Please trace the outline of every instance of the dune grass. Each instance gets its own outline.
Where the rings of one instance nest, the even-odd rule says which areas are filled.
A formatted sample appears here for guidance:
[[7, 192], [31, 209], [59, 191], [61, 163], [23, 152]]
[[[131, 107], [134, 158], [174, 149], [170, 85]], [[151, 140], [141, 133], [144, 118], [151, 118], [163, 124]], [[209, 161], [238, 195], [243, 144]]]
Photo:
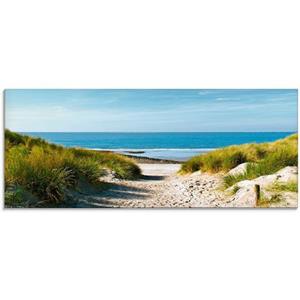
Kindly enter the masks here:
[[297, 153], [293, 153], [286, 149], [280, 149], [276, 151], [269, 153], [266, 157], [255, 163], [250, 163], [248, 164], [245, 172], [241, 174], [224, 176], [224, 181], [225, 187], [229, 187], [240, 181], [245, 180], [251, 180], [261, 176], [266, 175], [272, 174], [287, 166], [297, 166], [298, 160]]
[[[100, 184], [100, 179], [104, 174], [104, 168], [112, 170], [117, 177], [124, 179], [134, 179], [139, 177], [141, 172], [138, 166], [131, 160], [121, 155], [73, 148], [67, 148], [49, 143], [42, 139], [25, 136], [6, 130], [5, 133], [5, 172], [6, 204], [11, 206], [15, 199], [16, 203], [20, 204], [21, 193], [16, 191], [24, 190], [29, 192], [36, 196], [43, 201], [47, 201], [52, 204], [60, 204], [64, 199], [65, 193], [67, 189], [75, 188], [81, 178], [93, 184], [97, 183]], [[7, 191], [13, 188], [13, 191]]]
[[289, 181], [291, 182], [281, 183], [277, 182], [270, 186], [268, 188], [269, 191], [284, 192], [298, 192], [298, 183], [295, 181]]
[[263, 175], [271, 174], [287, 166], [298, 166], [298, 152], [297, 147], [298, 135], [294, 134], [284, 139], [281, 139], [271, 143], [255, 144], [247, 144], [236, 146], [231, 146], [216, 150], [203, 155], [195, 156], [183, 164], [180, 172], [184, 174], [194, 172], [200, 170], [211, 173], [226, 172], [240, 164], [246, 162], [250, 162], [245, 172], [241, 174], [234, 176], [229, 175], [224, 177], [224, 182], [226, 187], [232, 186], [234, 184], [239, 181], [247, 179], [253, 179]]
[[13, 191], [5, 191], [5, 204], [10, 207], [24, 207], [25, 203], [25, 197], [24, 192], [21, 188], [17, 188]]

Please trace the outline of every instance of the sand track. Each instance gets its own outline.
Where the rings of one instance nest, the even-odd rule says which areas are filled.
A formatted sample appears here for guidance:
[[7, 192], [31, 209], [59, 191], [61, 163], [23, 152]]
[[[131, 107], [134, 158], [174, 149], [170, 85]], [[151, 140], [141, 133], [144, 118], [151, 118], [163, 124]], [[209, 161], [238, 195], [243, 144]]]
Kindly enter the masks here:
[[201, 175], [197, 173], [187, 176], [181, 176], [176, 174], [180, 168], [180, 164], [154, 164], [139, 164], [143, 175], [141, 179], [132, 181], [126, 180], [120, 180], [114, 179], [108, 180], [108, 185], [106, 189], [100, 192], [81, 196], [78, 200], [78, 207], [85, 207], [143, 207], [164, 208], [173, 207], [214, 207], [223, 206], [224, 195], [218, 189], [221, 183], [221, 177], [217, 175]]

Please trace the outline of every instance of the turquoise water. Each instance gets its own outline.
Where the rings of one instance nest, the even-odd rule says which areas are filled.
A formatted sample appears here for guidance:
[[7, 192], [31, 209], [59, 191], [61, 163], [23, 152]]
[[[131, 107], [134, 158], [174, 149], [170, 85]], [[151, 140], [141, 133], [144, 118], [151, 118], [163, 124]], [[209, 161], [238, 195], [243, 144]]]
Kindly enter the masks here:
[[230, 145], [257, 142], [255, 143], [269, 142], [286, 137], [294, 132], [185, 132], [180, 132], [140, 133], [136, 133], [80, 132], [31, 132], [25, 134], [43, 138], [50, 142], [62, 145], [68, 147], [79, 147], [91, 149], [110, 150], [123, 153], [127, 151], [142, 151], [145, 153], [134, 154], [138, 156], [145, 156], [155, 158], [168, 159], [185, 160], [197, 154], [207, 152], [214, 149]]

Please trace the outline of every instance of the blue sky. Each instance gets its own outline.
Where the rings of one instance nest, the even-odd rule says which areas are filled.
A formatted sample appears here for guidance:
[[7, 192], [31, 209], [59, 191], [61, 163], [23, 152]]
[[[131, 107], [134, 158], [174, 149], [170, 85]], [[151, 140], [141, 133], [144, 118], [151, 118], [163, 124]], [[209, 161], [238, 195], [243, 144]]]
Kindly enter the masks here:
[[103, 132], [110, 131], [125, 132], [194, 131], [297, 131], [297, 89], [273, 90], [155, 90], [32, 90], [13, 89], [5, 91], [5, 127], [20, 132], [41, 131], [68, 132], [84, 132], [88, 131]]

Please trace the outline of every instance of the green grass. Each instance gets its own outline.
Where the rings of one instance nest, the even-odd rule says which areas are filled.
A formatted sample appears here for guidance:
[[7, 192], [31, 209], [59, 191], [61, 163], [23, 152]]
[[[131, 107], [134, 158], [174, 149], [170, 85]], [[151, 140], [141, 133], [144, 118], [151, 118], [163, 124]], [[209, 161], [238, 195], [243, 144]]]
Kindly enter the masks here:
[[237, 193], [239, 191], [240, 187], [238, 187], [237, 185], [233, 187], [232, 193], [233, 195]]
[[298, 183], [294, 181], [289, 181], [291, 182], [281, 183], [278, 182], [268, 187], [268, 190], [272, 191], [283, 192], [298, 192]]
[[247, 167], [245, 172], [241, 174], [235, 175], [228, 175], [224, 177], [224, 183], [226, 187], [229, 187], [240, 181], [245, 180], [251, 180], [261, 176], [266, 175], [272, 174], [287, 166], [297, 166], [298, 162], [298, 158], [296, 153], [292, 153], [287, 149], [280, 149], [276, 151], [269, 153], [266, 157], [255, 163], [250, 163]]
[[246, 162], [253, 162], [249, 164], [245, 173], [237, 176], [225, 176], [224, 180], [227, 187], [232, 185], [239, 181], [247, 179], [253, 179], [260, 176], [274, 173], [284, 167], [289, 166], [298, 166], [298, 153], [297, 149], [298, 135], [294, 134], [286, 138], [271, 143], [255, 144], [247, 144], [236, 146], [231, 146], [216, 150], [203, 155], [196, 156], [184, 163], [182, 165], [180, 173], [184, 174], [194, 172], [200, 170], [211, 173], [222, 172], [226, 172], [240, 164]]
[[116, 176], [123, 179], [134, 179], [139, 177], [141, 172], [138, 166], [131, 160], [121, 155], [107, 152], [90, 151], [82, 149], [68, 148], [49, 143], [39, 138], [34, 138], [22, 135], [6, 130], [5, 133], [5, 179], [6, 195], [5, 200], [7, 205], [11, 206], [14, 201], [19, 203], [23, 195], [8, 190], [18, 187], [36, 196], [41, 200], [54, 204], [58, 204], [63, 201], [67, 190], [76, 187], [81, 178], [93, 184], [101, 184], [100, 179], [104, 174], [104, 168], [107, 168], [115, 172]]
[[14, 190], [5, 191], [5, 202], [6, 206], [11, 207], [26, 207], [27, 205], [25, 198], [24, 192], [21, 188], [17, 188]]

